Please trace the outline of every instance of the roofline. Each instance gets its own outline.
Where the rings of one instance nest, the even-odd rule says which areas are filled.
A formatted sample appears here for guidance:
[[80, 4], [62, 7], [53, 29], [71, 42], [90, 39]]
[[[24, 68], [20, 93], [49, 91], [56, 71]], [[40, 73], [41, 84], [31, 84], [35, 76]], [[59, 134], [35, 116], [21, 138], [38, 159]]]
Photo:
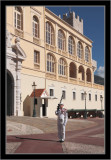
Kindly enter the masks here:
[[84, 37], [92, 43], [93, 43], [93, 41], [84, 35], [79, 32], [75, 29], [69, 24], [62, 19], [60, 18], [55, 14], [47, 8], [45, 6], [45, 11], [49, 12], [50, 14], [54, 16], [63, 23], [67, 25], [77, 33], [81, 35], [83, 37]]
[[41, 96], [45, 89], [44, 88], [40, 96], [41, 98]]

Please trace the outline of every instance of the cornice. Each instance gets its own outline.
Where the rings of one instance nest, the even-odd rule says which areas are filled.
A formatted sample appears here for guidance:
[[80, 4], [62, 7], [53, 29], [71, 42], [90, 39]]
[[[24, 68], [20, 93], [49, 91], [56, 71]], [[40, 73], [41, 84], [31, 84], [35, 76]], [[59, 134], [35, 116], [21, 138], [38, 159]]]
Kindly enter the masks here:
[[31, 6], [30, 8], [32, 9], [41, 15], [42, 13], [35, 8]]

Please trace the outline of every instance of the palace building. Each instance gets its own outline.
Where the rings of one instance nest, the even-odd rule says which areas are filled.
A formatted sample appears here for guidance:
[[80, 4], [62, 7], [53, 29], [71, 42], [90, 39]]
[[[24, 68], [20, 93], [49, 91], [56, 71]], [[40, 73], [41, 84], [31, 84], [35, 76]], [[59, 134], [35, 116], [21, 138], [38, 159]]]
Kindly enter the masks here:
[[[48, 9], [42, 6], [6, 6], [6, 57], [7, 91], [7, 104], [6, 108], [7, 112], [7, 115], [22, 116], [33, 116], [33, 109], [37, 117], [55, 117], [55, 111], [63, 93], [63, 102], [66, 109], [85, 109], [84, 92], [88, 93], [87, 94], [86, 99], [86, 109], [104, 109], [104, 97], [102, 104], [99, 97], [104, 96], [104, 86], [99, 84], [94, 84], [94, 73], [97, 67], [97, 62], [92, 59], [92, 40], [91, 40], [83, 34], [83, 19], [80, 19], [79, 16], [76, 17], [74, 12], [69, 11], [68, 15], [66, 14], [63, 15], [63, 19], [53, 13]], [[35, 84], [36, 86], [35, 90], [32, 88]]]

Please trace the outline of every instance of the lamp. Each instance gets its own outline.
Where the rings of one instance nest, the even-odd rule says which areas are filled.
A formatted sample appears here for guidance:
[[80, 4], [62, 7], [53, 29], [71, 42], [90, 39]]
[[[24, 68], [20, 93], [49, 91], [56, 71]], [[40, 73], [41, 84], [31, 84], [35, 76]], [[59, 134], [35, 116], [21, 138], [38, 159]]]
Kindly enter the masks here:
[[100, 98], [101, 104], [101, 111], [102, 115], [101, 113], [101, 118], [103, 118], [102, 108], [103, 110], [102, 106], [103, 96], [101, 94]]
[[36, 113], [35, 106], [35, 90], [37, 85], [36, 85], [34, 81], [32, 86], [34, 93], [34, 104], [33, 113], [33, 117], [36, 117]]
[[87, 94], [85, 90], [84, 92], [83, 95], [84, 93], [85, 105], [85, 111], [84, 118], [87, 119], [87, 115], [86, 108], [86, 98]]
[[102, 111], [102, 106], [103, 96], [101, 94], [100, 98], [101, 104], [101, 109]]

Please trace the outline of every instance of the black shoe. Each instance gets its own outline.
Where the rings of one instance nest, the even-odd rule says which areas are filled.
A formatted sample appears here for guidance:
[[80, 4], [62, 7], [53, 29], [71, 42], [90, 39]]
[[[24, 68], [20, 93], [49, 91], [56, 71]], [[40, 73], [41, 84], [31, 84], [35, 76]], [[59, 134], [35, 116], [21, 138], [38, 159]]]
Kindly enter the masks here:
[[60, 142], [64, 142], [63, 138], [62, 140], [61, 138]]

